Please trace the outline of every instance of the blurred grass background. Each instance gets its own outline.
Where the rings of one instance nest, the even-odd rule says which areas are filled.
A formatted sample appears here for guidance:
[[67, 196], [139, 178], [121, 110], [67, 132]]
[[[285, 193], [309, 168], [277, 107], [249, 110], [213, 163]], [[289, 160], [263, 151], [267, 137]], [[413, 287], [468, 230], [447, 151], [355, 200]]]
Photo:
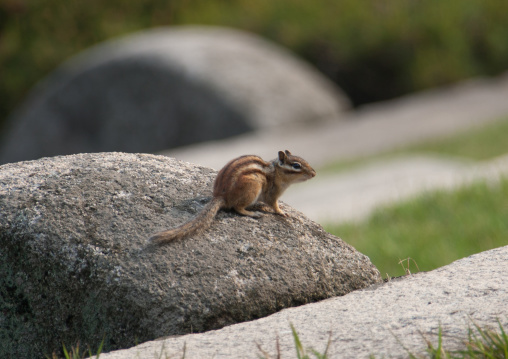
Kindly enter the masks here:
[[473, 76], [498, 74], [506, 69], [508, 62], [508, 28], [507, 24], [508, 2], [496, 0], [443, 0], [439, 1], [349, 0], [336, 1], [270, 0], [151, 0], [127, 2], [118, 0], [99, 1], [57, 0], [0, 0], [0, 130], [9, 113], [19, 104], [34, 84], [71, 56], [84, 49], [109, 38], [148, 28], [167, 25], [200, 24], [229, 26], [254, 32], [285, 46], [307, 60], [346, 91], [355, 105], [392, 98], [406, 93], [453, 82]]
[[[378, 208], [367, 219], [357, 222], [329, 224], [324, 228], [331, 233], [340, 237], [368, 256], [384, 277], [389, 276], [399, 276], [405, 274], [404, 268], [408, 268], [413, 273], [435, 269], [467, 256], [508, 244], [508, 178], [501, 178], [498, 183], [481, 181], [453, 190], [436, 190], [396, 203]], [[385, 159], [390, 156], [422, 154], [427, 155], [453, 157], [471, 161], [486, 161], [508, 155], [508, 116], [478, 128], [442, 139], [427, 142], [370, 158], [362, 158], [361, 163]], [[335, 166], [335, 171], [342, 171], [344, 166]], [[333, 170], [333, 166], [327, 170]]]
[[490, 123], [478, 126], [471, 130], [437, 139], [429, 140], [422, 142], [369, 156], [352, 157], [346, 160], [332, 162], [318, 169], [320, 173], [328, 174], [346, 171], [375, 162], [392, 159], [399, 156], [412, 155], [435, 156], [442, 156], [462, 162], [478, 162], [490, 160], [508, 153], [508, 117], [504, 117]]
[[[496, 184], [480, 182], [450, 191], [432, 191], [412, 199], [377, 209], [367, 220], [357, 223], [347, 223], [325, 227], [327, 231], [340, 237], [370, 258], [372, 262], [380, 271], [384, 278], [404, 275], [406, 267], [413, 273], [435, 269], [467, 256], [508, 244], [508, 178], [503, 178]], [[402, 261], [403, 266], [398, 262]]]

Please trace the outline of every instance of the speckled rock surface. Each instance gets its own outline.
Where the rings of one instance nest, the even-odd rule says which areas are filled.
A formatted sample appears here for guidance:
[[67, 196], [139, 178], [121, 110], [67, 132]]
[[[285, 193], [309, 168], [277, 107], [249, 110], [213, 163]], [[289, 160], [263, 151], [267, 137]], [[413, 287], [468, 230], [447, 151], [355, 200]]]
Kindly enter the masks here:
[[97, 346], [104, 337], [105, 350], [131, 346], [135, 343], [170, 335], [204, 331], [265, 316], [281, 309], [347, 293], [380, 281], [379, 273], [368, 258], [289, 207], [282, 205], [291, 218], [267, 215], [258, 220], [220, 211], [212, 227], [202, 235], [158, 248], [147, 244], [147, 238], [155, 232], [178, 224], [193, 216], [208, 200], [215, 171], [161, 156], [114, 153], [99, 153], [57, 157], [0, 166], [0, 357], [38, 358], [60, 348], [63, 341], [69, 347], [79, 340], [82, 346]]
[[232, 325], [219, 330], [144, 343], [133, 348], [102, 354], [99, 359], [178, 358], [186, 357], [190, 359], [213, 358], [221, 359], [258, 358], [262, 355], [258, 345], [273, 358], [277, 358], [277, 337], [282, 359], [295, 358], [295, 347], [290, 324], [295, 327], [305, 348], [311, 347], [323, 354], [329, 340], [328, 357], [332, 359], [355, 358], [393, 358], [408, 359], [411, 353], [418, 358], [425, 358], [426, 340], [438, 347], [438, 334], [441, 327], [444, 348], [451, 350], [464, 349], [463, 342], [468, 339], [468, 328], [474, 329], [474, 324], [500, 333], [499, 324], [503, 325], [505, 332], [508, 325], [508, 288], [506, 276], [508, 268], [508, 247], [502, 247], [471, 256], [430, 272], [416, 274], [383, 284], [296, 308], [289, 308], [259, 320]]

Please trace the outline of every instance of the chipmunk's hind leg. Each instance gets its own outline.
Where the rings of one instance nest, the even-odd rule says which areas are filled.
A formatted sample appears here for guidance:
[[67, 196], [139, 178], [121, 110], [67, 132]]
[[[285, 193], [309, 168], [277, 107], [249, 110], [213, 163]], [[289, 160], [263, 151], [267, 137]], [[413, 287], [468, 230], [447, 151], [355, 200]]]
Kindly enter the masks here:
[[235, 199], [229, 203], [230, 207], [240, 214], [254, 218], [258, 218], [262, 216], [261, 212], [247, 210], [246, 208], [256, 203], [257, 202], [262, 190], [262, 184], [257, 180], [253, 178], [252, 180], [239, 181], [239, 184], [235, 190], [236, 195], [231, 197]]

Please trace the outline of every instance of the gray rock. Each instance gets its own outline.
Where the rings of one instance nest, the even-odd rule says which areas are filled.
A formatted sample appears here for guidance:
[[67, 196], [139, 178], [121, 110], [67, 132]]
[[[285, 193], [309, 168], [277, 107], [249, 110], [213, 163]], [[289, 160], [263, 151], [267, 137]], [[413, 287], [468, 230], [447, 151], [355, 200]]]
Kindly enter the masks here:
[[463, 341], [468, 339], [468, 328], [474, 329], [474, 324], [500, 332], [499, 324], [503, 325], [505, 332], [508, 327], [508, 284], [506, 279], [508, 254], [508, 247], [502, 247], [463, 259], [431, 272], [414, 274], [379, 286], [353, 292], [341, 297], [337, 297], [295, 308], [290, 308], [262, 319], [234, 325], [215, 331], [144, 343], [133, 348], [102, 354], [100, 359], [175, 358], [181, 358], [185, 346], [185, 358], [193, 359], [210, 358], [232, 359], [241, 358], [258, 358], [262, 354], [257, 345], [270, 354], [273, 359], [277, 357], [276, 340], [279, 339], [281, 359], [295, 358], [295, 346], [289, 324], [295, 327], [304, 346], [313, 348], [322, 354], [330, 338], [329, 358], [409, 358], [411, 353], [417, 357], [424, 356], [428, 340], [437, 348], [439, 328], [443, 332], [443, 346], [449, 350], [464, 349]]
[[222, 138], [261, 128], [339, 118], [348, 104], [347, 98], [326, 79], [309, 66], [277, 46], [250, 34], [228, 29], [209, 27], [178, 27], [157, 29], [100, 44], [71, 59], [52, 74], [35, 89], [24, 104], [10, 118], [11, 128], [7, 132], [0, 150], [0, 164], [49, 156], [102, 151], [153, 152], [197, 142]]
[[199, 211], [210, 196], [215, 171], [161, 156], [117, 153], [98, 153], [49, 158], [0, 166], [0, 357], [38, 358], [60, 348], [62, 341], [68, 347], [77, 343], [94, 348], [104, 339], [106, 350], [125, 347], [163, 336], [205, 331], [266, 316], [281, 309], [347, 293], [380, 281], [380, 275], [368, 258], [286, 205], [281, 206], [291, 217], [287, 218], [268, 214], [257, 220], [228, 212], [220, 212], [212, 227], [202, 235], [160, 247], [147, 245], [147, 238], [155, 232], [181, 223]]

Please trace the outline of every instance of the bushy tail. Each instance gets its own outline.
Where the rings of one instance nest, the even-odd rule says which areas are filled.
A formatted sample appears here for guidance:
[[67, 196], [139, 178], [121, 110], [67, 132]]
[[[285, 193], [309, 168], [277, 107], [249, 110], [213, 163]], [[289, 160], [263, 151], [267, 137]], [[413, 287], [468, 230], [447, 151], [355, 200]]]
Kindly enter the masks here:
[[175, 228], [160, 232], [151, 237], [150, 241], [156, 244], [165, 244], [177, 239], [181, 239], [201, 232], [209, 227], [218, 211], [224, 206], [224, 199], [214, 197], [195, 218]]

